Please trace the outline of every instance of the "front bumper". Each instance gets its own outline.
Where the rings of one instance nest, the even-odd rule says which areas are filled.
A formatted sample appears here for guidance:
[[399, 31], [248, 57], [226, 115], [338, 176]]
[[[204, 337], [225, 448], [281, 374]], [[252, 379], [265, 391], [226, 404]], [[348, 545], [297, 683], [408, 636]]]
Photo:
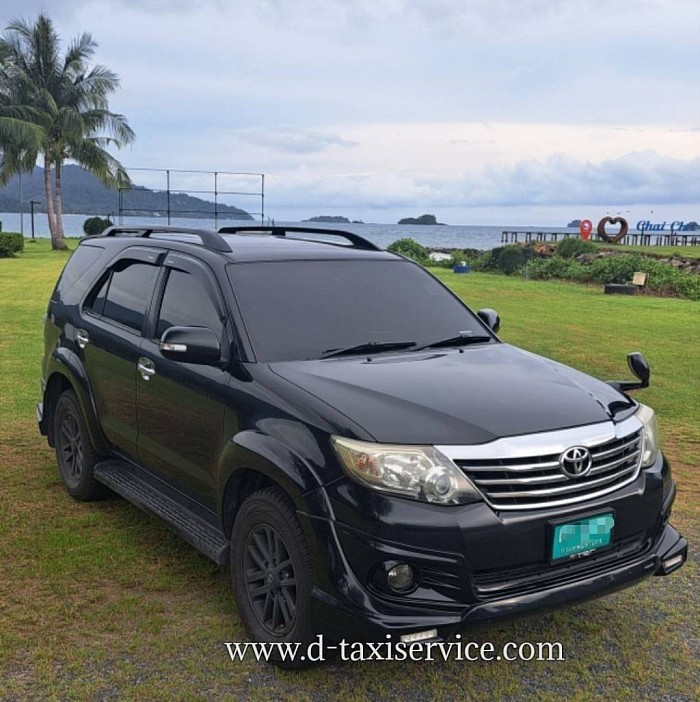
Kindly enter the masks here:
[[423, 605], [403, 606], [374, 597], [365, 591], [362, 607], [354, 607], [338, 600], [315, 588], [313, 594], [312, 618], [317, 631], [322, 632], [329, 638], [371, 641], [385, 640], [388, 633], [396, 639], [403, 635], [437, 628], [439, 639], [445, 640], [463, 626], [473, 622], [518, 614], [542, 608], [555, 607], [604, 595], [629, 587], [652, 575], [667, 575], [681, 567], [687, 558], [688, 542], [668, 523], [649, 551], [638, 557], [619, 566], [611, 565], [582, 579], [575, 577], [544, 589], [456, 608]]
[[[666, 575], [681, 567], [687, 558], [687, 541], [668, 523], [676, 492], [666, 460], [661, 455], [654, 466], [644, 471], [634, 483], [619, 490], [615, 495], [558, 512], [537, 511], [499, 514], [481, 502], [450, 510], [396, 498], [394, 502], [348, 483], [327, 488], [336, 517], [335, 521], [307, 516], [309, 529], [315, 534], [315, 588], [313, 592], [314, 627], [329, 637], [363, 640], [385, 640], [387, 633], [395, 637], [437, 628], [439, 638], [445, 638], [466, 623], [555, 606], [600, 596], [632, 585], [651, 575]], [[617, 519], [613, 544], [608, 550], [565, 563], [549, 564], [545, 536], [551, 519], [575, 518], [579, 512], [614, 510]], [[404, 596], [390, 593], [376, 581], [377, 563], [407, 562], [417, 567], [420, 574], [418, 588]]]

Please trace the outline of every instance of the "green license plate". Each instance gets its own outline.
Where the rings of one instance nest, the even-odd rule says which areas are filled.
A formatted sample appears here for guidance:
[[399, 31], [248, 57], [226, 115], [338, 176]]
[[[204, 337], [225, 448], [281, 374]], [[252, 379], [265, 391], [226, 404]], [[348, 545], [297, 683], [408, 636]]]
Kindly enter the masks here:
[[615, 523], [613, 513], [606, 513], [554, 526], [552, 545], [552, 561], [571, 558], [584, 553], [600, 549], [610, 545], [612, 536], [612, 531]]

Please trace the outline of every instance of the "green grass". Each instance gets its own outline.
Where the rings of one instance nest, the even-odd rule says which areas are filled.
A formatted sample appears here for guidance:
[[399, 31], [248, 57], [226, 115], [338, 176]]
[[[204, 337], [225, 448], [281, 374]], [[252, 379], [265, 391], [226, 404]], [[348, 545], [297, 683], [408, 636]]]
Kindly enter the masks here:
[[50, 291], [68, 254], [49, 252], [47, 241], [28, 245], [21, 257], [0, 260], [0, 671], [0, 699], [72, 699], [421, 700], [445, 699], [622, 700], [696, 700], [700, 694], [697, 543], [700, 538], [697, 461], [700, 444], [700, 404], [698, 397], [700, 330], [700, 304], [676, 299], [603, 296], [598, 288], [480, 274], [461, 276], [437, 269], [438, 275], [474, 308], [490, 306], [500, 311], [503, 339], [568, 363], [602, 378], [628, 378], [624, 353], [636, 349], [644, 351], [652, 365], [652, 387], [637, 396], [658, 409], [664, 443], [680, 486], [674, 521], [691, 540], [691, 558], [686, 567], [668, 579], [653, 578], [632, 589], [592, 602], [485, 625], [463, 632], [464, 638], [476, 641], [561, 641], [567, 661], [546, 663], [339, 663], [300, 673], [285, 673], [251, 661], [233, 665], [224, 652], [223, 641], [246, 641], [226, 576], [156, 521], [121, 500], [82, 505], [69, 499], [61, 486], [53, 455], [36, 430], [33, 416], [42, 350], [42, 317]]

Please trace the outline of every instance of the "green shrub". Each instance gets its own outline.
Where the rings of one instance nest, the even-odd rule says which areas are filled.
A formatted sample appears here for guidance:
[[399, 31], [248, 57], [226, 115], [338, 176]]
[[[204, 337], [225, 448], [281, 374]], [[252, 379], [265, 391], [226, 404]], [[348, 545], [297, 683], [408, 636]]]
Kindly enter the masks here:
[[98, 216], [87, 218], [83, 225], [83, 231], [88, 236], [99, 235], [108, 227], [112, 226], [112, 222], [107, 218], [104, 219]]
[[11, 257], [15, 254], [24, 250], [24, 238], [21, 233], [5, 232], [0, 232], [0, 257]]
[[597, 248], [593, 242], [581, 239], [577, 237], [570, 237], [558, 243], [556, 247], [555, 254], [563, 258], [575, 258], [580, 255], [584, 254], [595, 253]]
[[463, 261], [470, 265], [469, 258], [465, 252], [461, 250], [455, 250], [451, 252], [451, 257], [449, 260], [449, 264], [451, 268], [457, 265], [460, 265]]
[[429, 252], [427, 248], [410, 238], [403, 238], [394, 242], [387, 247], [388, 251], [405, 256], [423, 265], [429, 264]]
[[444, 262], [451, 268], [464, 262], [473, 269], [477, 262], [483, 255], [483, 252], [472, 250], [467, 251], [463, 250], [455, 250], [451, 252], [451, 258]]
[[637, 270], [648, 273], [647, 289], [658, 294], [678, 296], [700, 301], [700, 276], [681, 270], [661, 261], [635, 254], [620, 254], [597, 259], [589, 264], [581, 264], [572, 259], [562, 258], [557, 256], [547, 259], [534, 259], [529, 262], [527, 272], [529, 277], [535, 279], [559, 279], [585, 283], [609, 284], [614, 283], [629, 283]]
[[527, 268], [527, 276], [534, 279], [561, 279], [582, 281], [585, 277], [585, 267], [573, 260], [559, 257], [546, 258], [539, 258], [529, 261]]
[[590, 281], [604, 284], [613, 283], [629, 283], [636, 271], [649, 269], [650, 260], [635, 254], [630, 255], [619, 255], [607, 256], [593, 261], [590, 265]]
[[519, 272], [533, 255], [533, 250], [528, 247], [509, 245], [495, 248], [485, 254], [483, 258], [479, 261], [479, 269], [497, 271], [509, 275]]

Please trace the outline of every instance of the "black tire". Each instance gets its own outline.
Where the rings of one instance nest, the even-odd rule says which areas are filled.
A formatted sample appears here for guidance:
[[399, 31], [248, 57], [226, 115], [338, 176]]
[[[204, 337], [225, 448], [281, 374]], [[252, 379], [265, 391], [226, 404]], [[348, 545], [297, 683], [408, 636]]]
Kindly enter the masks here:
[[53, 423], [56, 455], [60, 474], [68, 494], [75, 499], [81, 501], [91, 501], [104, 499], [110, 496], [111, 492], [107, 487], [96, 480], [93, 475], [93, 468], [100, 459], [92, 444], [78, 399], [73, 390], [66, 390], [59, 397], [53, 416]]
[[293, 669], [309, 666], [309, 662], [301, 659], [314, 634], [311, 627], [310, 596], [313, 583], [311, 559], [304, 535], [295, 514], [295, 510], [284, 492], [277, 488], [266, 488], [249, 496], [240, 508], [233, 527], [230, 556], [232, 584], [240, 616], [251, 638], [257, 642], [301, 642], [297, 661], [282, 660], [275, 655], [269, 661], [280, 668]]

